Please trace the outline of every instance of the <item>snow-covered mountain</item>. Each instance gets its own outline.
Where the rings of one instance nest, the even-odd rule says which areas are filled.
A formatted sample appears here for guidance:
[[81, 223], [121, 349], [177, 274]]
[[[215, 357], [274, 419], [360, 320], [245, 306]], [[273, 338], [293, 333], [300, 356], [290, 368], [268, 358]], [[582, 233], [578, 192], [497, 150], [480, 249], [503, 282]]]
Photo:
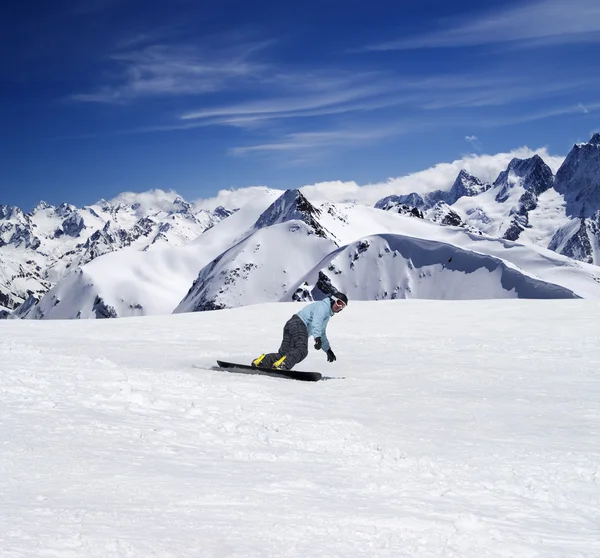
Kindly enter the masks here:
[[525, 229], [530, 228], [530, 213], [538, 207], [540, 195], [552, 188], [554, 180], [551, 170], [538, 155], [528, 159], [513, 159], [506, 170], [500, 174], [489, 189], [477, 195], [470, 197], [463, 196], [455, 201], [452, 208], [468, 225], [488, 235], [501, 237], [510, 240], [518, 240]]
[[[600, 269], [592, 267], [582, 269], [580, 265], [547, 251], [516, 245], [501, 239], [484, 238], [457, 227], [444, 227], [415, 217], [412, 213], [380, 212], [376, 209], [362, 206], [338, 204], [335, 212], [332, 207], [315, 207], [296, 189], [287, 192], [264, 212], [255, 225], [256, 232], [220, 255], [203, 268], [175, 312], [203, 311], [274, 301], [321, 299], [333, 290], [343, 290], [354, 300], [373, 300], [403, 298], [432, 298], [453, 299], [521, 297], [530, 298], [572, 298], [582, 296], [600, 296]], [[557, 267], [565, 267], [562, 278], [554, 273]], [[279, 210], [282, 206], [287, 208], [284, 215]]]
[[600, 262], [600, 208], [597, 203], [600, 171], [600, 135], [595, 135], [591, 142], [575, 146], [555, 176], [540, 156], [512, 160], [491, 185], [461, 170], [449, 191], [386, 197], [372, 207], [355, 203], [313, 202], [299, 190], [254, 189], [250, 201], [239, 208], [199, 210], [175, 194], [127, 194], [80, 209], [64, 204], [56, 208], [41, 203], [30, 215], [11, 207], [1, 206], [0, 310], [18, 317], [37, 318], [103, 318], [211, 310], [265, 302], [318, 299], [334, 288], [347, 291], [352, 299], [371, 300], [390, 298], [443, 298], [450, 299], [516, 297], [539, 298], [600, 297], [600, 267], [592, 264]]
[[376, 208], [387, 210], [396, 210], [400, 212], [406, 212], [406, 206], [417, 209], [421, 211], [426, 211], [438, 204], [443, 203], [449, 205], [453, 204], [462, 197], [466, 197], [475, 196], [490, 189], [491, 185], [482, 181], [464, 170], [461, 170], [449, 191], [436, 190], [432, 192], [421, 195], [414, 193], [406, 195], [394, 195], [388, 196], [378, 201], [375, 205]]
[[452, 299], [518, 297], [539, 298], [600, 297], [600, 268], [581, 263], [538, 247], [524, 245], [469, 231], [466, 227], [446, 226], [416, 216], [354, 204], [312, 204], [298, 189], [284, 192], [266, 190], [231, 216], [211, 227], [186, 245], [145, 251], [114, 252], [98, 258], [67, 275], [39, 303], [26, 312], [27, 318], [106, 318], [221, 309], [275, 301], [307, 300], [322, 297], [333, 288], [347, 291], [352, 299], [369, 300], [389, 298], [435, 298]]
[[298, 190], [289, 190], [271, 204], [259, 217], [253, 227], [254, 232], [221, 254], [201, 270], [189, 291], [174, 311], [181, 312], [212, 310], [278, 300], [285, 297], [291, 285], [318, 261], [338, 247], [335, 236], [321, 224], [324, 209], [315, 208]]
[[595, 215], [600, 209], [600, 133], [595, 133], [589, 142], [575, 145], [557, 172], [555, 190], [564, 195], [567, 204], [566, 211], [568, 216], [575, 217], [589, 217]]
[[86, 264], [68, 274], [50, 290], [38, 304], [27, 312], [23, 317], [38, 319], [51, 318], [72, 319], [135, 316], [171, 313], [188, 291], [200, 269], [229, 248], [237, 244], [254, 232], [254, 225], [266, 207], [280, 196], [279, 192], [265, 189], [261, 194], [257, 193], [242, 209], [219, 221], [191, 241], [181, 246], [163, 246], [148, 250], [113, 251]]
[[31, 296], [35, 300], [40, 298], [69, 271], [85, 264], [107, 253], [125, 249], [136, 250], [148, 250], [163, 246], [181, 246], [230, 214], [228, 209], [218, 208], [213, 212], [198, 209], [174, 193], [156, 190], [142, 194], [124, 194], [110, 201], [101, 200], [94, 204], [80, 209], [66, 203], [56, 207], [42, 202], [31, 212], [25, 213], [18, 207], [0, 206], [0, 306], [6, 311], [15, 309]]
[[302, 280], [295, 292], [297, 300], [322, 299], [330, 290], [330, 285], [347, 293], [351, 300], [418, 299], [449, 299], [453, 300], [505, 298], [580, 298], [568, 288], [535, 277], [492, 255], [482, 254], [439, 241], [427, 240], [402, 235], [382, 234], [368, 237], [337, 250], [322, 261]]
[[555, 175], [538, 154], [528, 159], [514, 159], [490, 186], [461, 170], [451, 189], [447, 193], [439, 190], [423, 194], [414, 193], [400, 196], [388, 196], [376, 202], [376, 207], [389, 211], [413, 212], [418, 210], [424, 213], [425, 218], [441, 224], [466, 227], [470, 231], [544, 247], [582, 262], [600, 264], [600, 134], [594, 134], [589, 142], [575, 145]]
[[558, 193], [563, 195], [566, 203], [565, 211], [569, 221], [557, 230], [550, 241], [549, 248], [558, 252], [579, 260], [600, 265], [600, 133], [596, 133], [589, 142], [575, 145], [557, 172], [555, 189]]

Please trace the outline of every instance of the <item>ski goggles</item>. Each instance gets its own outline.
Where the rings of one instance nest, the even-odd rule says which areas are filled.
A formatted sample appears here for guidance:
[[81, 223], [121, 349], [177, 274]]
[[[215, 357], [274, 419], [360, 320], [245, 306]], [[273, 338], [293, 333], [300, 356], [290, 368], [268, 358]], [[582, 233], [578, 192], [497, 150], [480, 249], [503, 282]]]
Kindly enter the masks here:
[[344, 301], [334, 296], [330, 297], [332, 298], [334, 305], [339, 310], [343, 310], [341, 309], [345, 308], [346, 304]]

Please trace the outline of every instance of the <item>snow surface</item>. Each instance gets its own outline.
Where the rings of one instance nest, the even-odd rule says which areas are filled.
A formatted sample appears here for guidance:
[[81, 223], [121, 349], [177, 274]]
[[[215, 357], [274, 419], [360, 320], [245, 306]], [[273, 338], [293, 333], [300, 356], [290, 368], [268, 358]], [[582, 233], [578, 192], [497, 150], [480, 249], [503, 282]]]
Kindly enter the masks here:
[[296, 557], [490, 558], [597, 558], [600, 554], [600, 345], [598, 337], [600, 302], [592, 300], [534, 301], [530, 300], [446, 301], [353, 302], [329, 323], [328, 335], [339, 360], [330, 365], [315, 349], [298, 368], [321, 371], [329, 378], [316, 384], [208, 370], [218, 357], [244, 362], [279, 345], [282, 323], [303, 304], [276, 303], [212, 312], [111, 320], [0, 322], [0, 554], [2, 558], [45, 557], [71, 558]]

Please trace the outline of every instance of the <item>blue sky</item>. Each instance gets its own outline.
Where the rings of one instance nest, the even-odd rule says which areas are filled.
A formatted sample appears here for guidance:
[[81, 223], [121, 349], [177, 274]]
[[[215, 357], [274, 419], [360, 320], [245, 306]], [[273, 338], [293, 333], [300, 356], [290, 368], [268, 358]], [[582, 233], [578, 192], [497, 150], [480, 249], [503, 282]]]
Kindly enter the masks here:
[[488, 4], [472, 0], [422, 0], [418, 2], [334, 0], [291, 2], [274, 1], [112, 0], [32, 1], [3, 6], [0, 27], [2, 86], [0, 93], [0, 202], [31, 209], [40, 199], [56, 204], [66, 201], [80, 206], [127, 191], [143, 191], [153, 188], [174, 189], [188, 199], [213, 196], [219, 189], [263, 185], [280, 189], [333, 180], [352, 180], [364, 184], [411, 173], [473, 153], [503, 153], [521, 146], [546, 147], [551, 154], [565, 155], [575, 141], [585, 141], [600, 128], [600, 2], [596, 0], [501, 0]]

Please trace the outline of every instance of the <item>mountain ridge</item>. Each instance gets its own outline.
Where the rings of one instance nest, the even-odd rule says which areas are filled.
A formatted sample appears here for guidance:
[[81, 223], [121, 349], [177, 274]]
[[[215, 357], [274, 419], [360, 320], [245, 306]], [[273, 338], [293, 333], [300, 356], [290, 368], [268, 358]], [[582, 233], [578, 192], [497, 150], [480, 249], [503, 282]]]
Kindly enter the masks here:
[[[29, 214], [14, 206], [0, 205], [0, 311], [2, 317], [110, 317], [172, 311], [197, 311], [232, 306], [231, 298], [256, 302], [310, 298], [306, 278], [328, 254], [372, 235], [397, 235], [391, 243], [406, 246], [399, 239], [408, 235], [442, 244], [455, 243], [457, 248], [473, 244], [469, 237], [483, 239], [490, 248], [494, 239], [513, 241], [529, 248], [532, 260], [537, 260], [535, 247], [547, 248], [583, 265], [600, 263], [600, 134], [595, 134], [589, 142], [575, 145], [555, 175], [539, 155], [524, 159], [514, 158], [491, 184], [461, 169], [449, 190], [386, 196], [370, 208], [353, 203], [311, 202], [299, 188], [282, 191], [265, 189], [252, 198], [251, 209], [220, 206], [211, 211], [199, 209], [174, 192], [152, 191], [139, 194], [126, 193], [79, 209], [67, 203], [55, 207], [42, 201]], [[179, 286], [167, 298], [163, 279], [155, 277], [136, 295], [119, 296], [112, 284], [120, 274], [123, 292], [134, 293], [146, 278], [159, 272]], [[284, 262], [292, 255], [304, 263], [300, 266], [280, 266], [270, 277], [266, 263], [276, 258]], [[72, 310], [78, 295], [72, 295], [66, 287], [90, 290], [85, 309]], [[252, 294], [261, 282], [265, 295], [245, 297], [239, 284], [255, 285], [247, 290]], [[67, 277], [82, 270], [93, 279], [84, 284]], [[586, 286], [575, 296], [595, 296], [593, 285], [584, 280]], [[333, 278], [320, 269], [316, 279], [322, 286]], [[499, 255], [494, 247], [490, 254], [510, 263], [509, 251]], [[527, 276], [529, 264], [522, 257], [517, 265]], [[594, 268], [581, 267], [594, 282]], [[181, 292], [178, 302], [154, 303], [163, 297], [173, 302]], [[380, 281], [376, 271], [366, 281]], [[229, 278], [226, 286], [220, 285], [218, 277]], [[559, 268], [562, 260], [549, 256]], [[574, 204], [578, 202], [579, 214], [574, 216]], [[557, 286], [569, 289], [568, 284], [558, 282]], [[243, 274], [234, 282], [233, 273]], [[141, 253], [157, 253], [147, 258]], [[222, 227], [233, 218], [232, 226]]]

